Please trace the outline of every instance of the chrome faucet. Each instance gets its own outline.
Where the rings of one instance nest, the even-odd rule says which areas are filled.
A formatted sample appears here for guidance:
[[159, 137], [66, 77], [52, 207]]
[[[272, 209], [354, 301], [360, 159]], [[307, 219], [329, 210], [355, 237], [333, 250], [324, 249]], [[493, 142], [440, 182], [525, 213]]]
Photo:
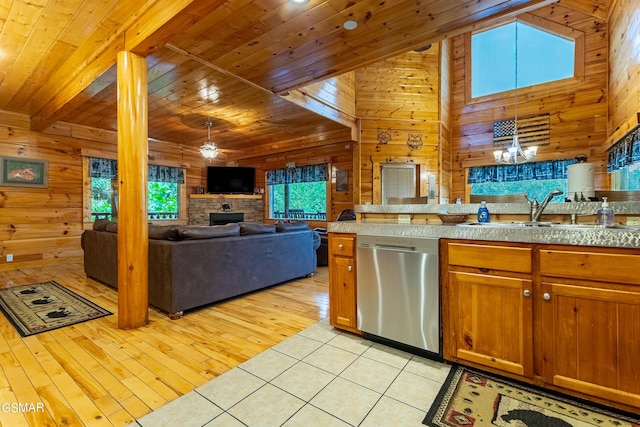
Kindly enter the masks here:
[[542, 203], [538, 203], [535, 197], [531, 200], [526, 194], [525, 196], [527, 200], [530, 204], [530, 222], [538, 222], [544, 210], [553, 197], [564, 194], [560, 189], [554, 189], [546, 196]]

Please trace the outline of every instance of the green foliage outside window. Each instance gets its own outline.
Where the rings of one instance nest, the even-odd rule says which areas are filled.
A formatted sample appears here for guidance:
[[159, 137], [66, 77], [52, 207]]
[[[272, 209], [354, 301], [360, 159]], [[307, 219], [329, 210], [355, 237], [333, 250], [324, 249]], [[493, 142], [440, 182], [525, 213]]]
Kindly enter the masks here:
[[107, 178], [92, 178], [91, 185], [92, 183], [92, 213], [111, 213], [111, 180]]
[[270, 186], [271, 194], [271, 206], [272, 212], [285, 212], [285, 186], [289, 187], [289, 204], [288, 209], [301, 209], [309, 213], [326, 211], [326, 182], [325, 181], [314, 182], [274, 185]]
[[[158, 212], [173, 213], [178, 214], [179, 201], [178, 194], [178, 183], [148, 182], [148, 204], [147, 208], [149, 213]], [[107, 178], [92, 178], [92, 213], [101, 213], [108, 214], [111, 220], [112, 206], [112, 188], [111, 179]]]
[[[480, 183], [476, 183], [472, 184], [472, 195], [498, 195], [521, 194], [527, 194], [530, 199], [535, 197], [538, 201], [542, 201], [551, 190], [558, 189], [563, 191], [564, 195], [554, 197], [550, 202], [557, 203], [562, 203], [567, 196], [568, 186], [567, 179], [549, 179], [547, 180], [526, 180], [511, 182], [502, 182], [498, 183], [494, 182]], [[522, 203], [526, 202], [523, 196]]]

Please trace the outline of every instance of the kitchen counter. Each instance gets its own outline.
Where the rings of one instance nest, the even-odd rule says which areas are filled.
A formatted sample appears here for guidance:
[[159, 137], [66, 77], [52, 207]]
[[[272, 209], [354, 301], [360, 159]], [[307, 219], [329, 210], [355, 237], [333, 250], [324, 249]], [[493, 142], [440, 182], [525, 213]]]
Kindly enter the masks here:
[[[361, 233], [403, 237], [428, 237], [545, 244], [565, 244], [585, 246], [619, 247], [640, 248], [640, 227], [596, 228], [572, 228], [568, 225], [571, 215], [575, 215], [580, 223], [592, 222], [601, 202], [574, 202], [572, 203], [549, 203], [542, 216], [552, 217], [553, 221], [565, 223], [564, 227], [524, 227], [518, 228], [444, 225], [440, 223], [437, 214], [445, 209], [448, 213], [468, 214], [472, 219], [477, 212], [479, 204], [420, 204], [390, 205], [358, 205], [354, 208], [359, 220], [328, 223], [328, 231], [340, 233]], [[488, 203], [493, 221], [500, 223], [510, 223], [514, 221], [524, 221], [528, 219], [530, 207], [528, 203]], [[640, 220], [640, 202], [611, 202], [610, 206], [614, 209], [617, 222], [630, 224], [630, 220]], [[404, 215], [412, 221], [401, 220]]]
[[453, 225], [434, 225], [404, 224], [346, 221], [328, 223], [328, 231], [339, 233], [361, 233], [403, 237], [429, 237], [510, 242], [553, 244], [565, 244], [587, 246], [620, 247], [640, 248], [640, 228], [622, 228], [561, 229], [549, 227], [504, 228], [500, 227], [496, 228], [480, 226], [475, 227], [471, 226], [465, 227]]
[[[364, 215], [373, 214], [438, 214], [442, 209], [450, 213], [460, 213], [472, 215], [477, 214], [480, 203], [470, 204], [398, 204], [376, 205], [368, 204], [355, 206], [355, 213]], [[594, 215], [603, 202], [569, 202], [567, 203], [550, 203], [545, 209], [543, 215], [569, 215], [574, 214], [582, 216]], [[530, 204], [526, 203], [487, 203], [491, 215], [514, 214], [528, 215], [530, 211]], [[625, 202], [609, 202], [610, 207], [614, 209], [615, 215], [626, 216], [640, 216], [640, 202], [633, 201]]]

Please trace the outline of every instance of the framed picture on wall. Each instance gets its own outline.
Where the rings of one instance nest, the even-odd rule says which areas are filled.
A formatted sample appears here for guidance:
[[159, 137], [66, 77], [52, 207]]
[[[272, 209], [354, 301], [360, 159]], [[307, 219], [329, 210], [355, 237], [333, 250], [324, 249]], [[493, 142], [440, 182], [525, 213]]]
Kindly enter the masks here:
[[349, 171], [345, 169], [337, 169], [336, 172], [336, 191], [341, 192], [348, 191], [349, 185], [348, 183]]
[[0, 157], [0, 186], [18, 186], [25, 187], [46, 188], [48, 185], [48, 162], [44, 160], [31, 159], [11, 157]]

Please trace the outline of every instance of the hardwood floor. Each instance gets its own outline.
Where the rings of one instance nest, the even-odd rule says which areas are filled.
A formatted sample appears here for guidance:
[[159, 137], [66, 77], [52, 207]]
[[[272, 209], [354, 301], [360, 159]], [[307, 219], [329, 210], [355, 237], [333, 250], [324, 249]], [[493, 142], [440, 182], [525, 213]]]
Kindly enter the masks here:
[[22, 338], [4, 316], [0, 315], [0, 426], [124, 426], [186, 393], [313, 324], [328, 315], [328, 267], [320, 267], [315, 276], [294, 281], [217, 304], [186, 312], [182, 319], [172, 321], [162, 312], [150, 307], [148, 325], [132, 330], [117, 329], [117, 294], [114, 289], [85, 277], [80, 259], [74, 259], [70, 263], [0, 272], [0, 288], [54, 280], [115, 314], [102, 318], [28, 337]]

